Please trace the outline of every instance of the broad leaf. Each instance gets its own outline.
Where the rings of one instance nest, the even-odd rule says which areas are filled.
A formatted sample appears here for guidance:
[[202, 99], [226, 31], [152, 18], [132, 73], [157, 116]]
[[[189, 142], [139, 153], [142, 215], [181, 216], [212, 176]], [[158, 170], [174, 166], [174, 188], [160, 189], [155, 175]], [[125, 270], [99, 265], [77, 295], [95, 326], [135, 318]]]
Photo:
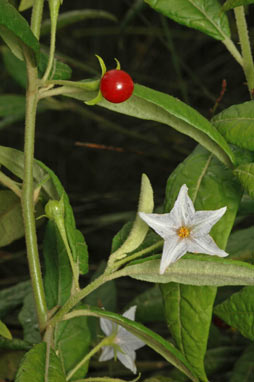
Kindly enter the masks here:
[[128, 307], [137, 306], [136, 315], [136, 319], [144, 323], [149, 322], [160, 321], [164, 321], [164, 311], [163, 302], [160, 290], [157, 284], [154, 286], [149, 288], [144, 292], [143, 292], [133, 299], [128, 305]]
[[16, 8], [9, 3], [8, 0], [0, 0], [0, 34], [12, 51], [19, 59], [23, 59], [22, 47], [22, 43], [29, 47], [33, 52], [38, 63], [39, 60], [40, 46], [38, 41], [32, 32], [27, 22], [16, 9]]
[[[101, 19], [99, 18], [105, 19], [116, 22], [117, 18], [112, 14], [108, 12], [102, 10], [90, 9], [79, 9], [81, 10], [76, 10], [72, 11], [64, 12], [59, 15], [57, 23], [57, 27], [58, 31], [60, 29], [81, 21], [89, 19]], [[41, 30], [41, 35], [45, 34], [50, 33], [50, 20], [48, 19], [43, 22]]]
[[252, 4], [254, 3], [254, 0], [228, 0], [223, 4], [222, 9], [223, 11], [227, 11], [234, 8], [239, 6], [243, 6], [247, 5]]
[[[241, 196], [238, 185], [235, 181], [231, 170], [227, 169], [216, 159], [209, 152], [198, 146], [191, 155], [183, 162], [179, 165], [169, 178], [167, 184], [165, 205], [164, 212], [168, 212], [173, 208], [174, 199], [178, 193], [181, 185], [185, 183], [189, 189], [188, 194], [192, 199], [195, 206], [196, 210], [214, 210], [227, 205], [227, 211], [223, 218], [212, 228], [211, 235], [220, 248], [225, 249], [226, 243], [235, 219]], [[165, 307], [166, 319], [169, 329], [179, 348], [190, 362], [198, 376], [203, 381], [207, 381], [204, 365], [204, 361], [212, 314], [213, 305], [216, 294], [216, 288], [212, 287], [201, 287], [170, 283], [171, 284], [161, 286], [163, 293]]]
[[[22, 361], [15, 379], [15, 382], [45, 382], [46, 356], [46, 342], [41, 343], [36, 345], [27, 353]], [[58, 358], [55, 353], [51, 348], [49, 360], [48, 376], [47, 381], [50, 382], [66, 382], [59, 358]]]
[[184, 25], [201, 31], [218, 40], [223, 40], [230, 37], [230, 32], [228, 20], [222, 12], [220, 3], [216, 0], [145, 0], [152, 8], [177, 22]]
[[38, 324], [38, 320], [36, 312], [36, 306], [34, 300], [33, 292], [31, 291], [24, 299], [23, 306], [18, 316], [20, 322], [23, 328], [23, 339], [28, 343], [35, 344], [40, 342], [41, 341], [41, 337]]
[[191, 381], [199, 381], [192, 372], [191, 368], [189, 364], [185, 359], [181, 352], [174, 347], [171, 343], [167, 341], [159, 335], [137, 322], [128, 319], [120, 315], [113, 313], [100, 309], [93, 307], [89, 307], [89, 309], [83, 309], [75, 311], [75, 314], [82, 316], [83, 315], [91, 316], [96, 317], [102, 317], [110, 320], [123, 327], [146, 343], [150, 347], [162, 356], [169, 362], [179, 369], [191, 379]]
[[253, 199], [254, 197], [254, 163], [250, 163], [246, 164], [243, 164], [237, 167], [234, 171], [234, 173], [237, 177], [244, 188]]
[[165, 315], [167, 324], [172, 335], [178, 347], [192, 366], [196, 373], [202, 381], [208, 381], [206, 375], [204, 364], [204, 360], [211, 321], [213, 305], [216, 294], [216, 287], [206, 286], [196, 286], [170, 283], [162, 286], [163, 297], [165, 308]]
[[254, 344], [250, 344], [246, 349], [241, 356], [236, 362], [233, 368], [231, 376], [229, 382], [252, 382], [254, 379], [254, 366], [253, 362]]
[[232, 259], [246, 261], [251, 262], [253, 265], [254, 261], [254, 228], [253, 226], [251, 227], [237, 230], [232, 233], [229, 238], [226, 250], [230, 255], [231, 260]]
[[0, 336], [2, 336], [3, 337], [11, 340], [12, 338], [12, 336], [9, 330], [5, 324], [0, 320]]
[[240, 331], [242, 335], [254, 341], [254, 329], [253, 325], [254, 319], [254, 303], [253, 298], [254, 288], [253, 286], [249, 286], [242, 289], [238, 292], [233, 294], [230, 298], [226, 300], [222, 303], [216, 306], [214, 312], [229, 325], [236, 329]]
[[[56, 328], [55, 337], [55, 347], [62, 362], [65, 374], [68, 374], [84, 357], [88, 353], [91, 338], [90, 337], [90, 333], [87, 322], [87, 317], [76, 317], [72, 319], [67, 321], [63, 321], [57, 324]], [[70, 380], [74, 380], [80, 378], [84, 378], [88, 368], [88, 362], [76, 372]]]
[[212, 123], [225, 138], [229, 142], [249, 150], [254, 151], [254, 101], [248, 101], [241, 104], [231, 106], [213, 117]]
[[24, 351], [19, 351], [21, 350], [15, 351], [10, 351], [6, 350], [8, 351], [0, 352], [0, 379], [2, 382], [9, 381], [13, 381], [14, 379], [19, 366], [20, 362], [24, 355]]
[[25, 282], [21, 282], [14, 286], [4, 289], [0, 291], [0, 318], [4, 318], [9, 312], [17, 307], [17, 306], [21, 305], [26, 295], [31, 292], [31, 285], [30, 281], [23, 281]]
[[43, 245], [43, 253], [45, 266], [44, 285], [48, 309], [51, 309], [55, 306], [62, 306], [70, 296], [72, 285], [72, 272], [67, 253], [64, 244], [56, 226], [53, 221], [49, 221], [46, 228]]
[[[223, 162], [228, 165], [235, 162], [234, 156], [226, 141], [211, 124], [211, 123], [194, 109], [180, 100], [169, 95], [135, 83], [134, 93], [132, 97], [123, 103], [115, 104], [109, 102], [103, 99], [98, 105], [117, 112], [142, 119], [156, 121], [170, 126], [174, 128], [178, 131], [191, 137], [210, 151]], [[92, 99], [96, 94], [93, 92], [76, 89], [69, 87], [65, 87], [66, 91], [64, 95], [85, 101]]]

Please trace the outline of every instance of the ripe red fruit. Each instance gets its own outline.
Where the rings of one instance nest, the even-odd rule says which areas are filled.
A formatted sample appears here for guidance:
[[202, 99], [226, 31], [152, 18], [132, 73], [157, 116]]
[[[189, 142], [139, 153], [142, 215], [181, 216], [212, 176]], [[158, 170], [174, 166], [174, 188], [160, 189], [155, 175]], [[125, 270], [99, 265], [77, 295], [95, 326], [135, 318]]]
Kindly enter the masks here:
[[134, 88], [134, 84], [132, 79], [129, 74], [121, 70], [116, 69], [108, 71], [104, 74], [101, 80], [100, 87], [101, 92], [104, 98], [113, 103], [120, 103], [126, 101], [132, 94]]

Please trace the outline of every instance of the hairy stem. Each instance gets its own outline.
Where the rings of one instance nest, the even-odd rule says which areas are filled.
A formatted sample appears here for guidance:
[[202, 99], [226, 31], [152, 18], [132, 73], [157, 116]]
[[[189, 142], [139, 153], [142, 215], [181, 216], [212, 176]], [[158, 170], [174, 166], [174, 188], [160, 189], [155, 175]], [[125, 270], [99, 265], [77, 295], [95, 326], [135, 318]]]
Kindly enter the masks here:
[[239, 38], [242, 52], [243, 60], [243, 68], [247, 82], [249, 91], [251, 96], [253, 99], [252, 95], [254, 87], [254, 67], [252, 54], [250, 44], [247, 25], [245, 17], [244, 8], [243, 6], [239, 6], [234, 9]]
[[47, 310], [40, 265], [36, 233], [36, 229], [34, 213], [33, 186], [33, 172], [34, 150], [34, 143], [35, 127], [37, 104], [38, 102], [37, 69], [34, 65], [33, 58], [28, 48], [24, 47], [24, 54], [27, 67], [27, 71], [28, 85], [26, 95], [26, 109], [25, 132], [24, 157], [24, 172], [22, 192], [22, 197], [21, 197], [23, 213], [25, 236], [26, 241], [28, 262], [37, 313], [40, 329], [44, 328], [47, 318]]

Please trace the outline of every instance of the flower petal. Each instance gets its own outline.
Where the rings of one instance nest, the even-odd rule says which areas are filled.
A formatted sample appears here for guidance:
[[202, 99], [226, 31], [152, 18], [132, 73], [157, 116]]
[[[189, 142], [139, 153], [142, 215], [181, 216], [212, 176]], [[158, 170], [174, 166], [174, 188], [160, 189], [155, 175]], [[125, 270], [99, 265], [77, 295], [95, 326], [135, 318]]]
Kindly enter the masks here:
[[185, 183], [181, 188], [178, 195], [173, 208], [170, 213], [170, 217], [175, 223], [175, 224], [178, 228], [182, 226], [187, 226], [191, 224], [192, 222], [193, 215], [195, 214], [195, 211], [193, 203], [188, 194], [188, 189]]
[[121, 347], [124, 345], [128, 346], [128, 348], [132, 350], [136, 350], [146, 345], [143, 341], [122, 327], [119, 327], [119, 330], [117, 336], [116, 341]]
[[228, 253], [227, 253], [223, 250], [219, 248], [211, 236], [207, 234], [201, 237], [196, 237], [194, 238], [192, 237], [188, 239], [187, 247], [187, 251], [194, 253], [199, 253], [211, 255], [215, 255], [221, 257], [225, 257], [229, 255]]
[[163, 251], [160, 266], [160, 274], [163, 274], [168, 266], [173, 263], [175, 262], [184, 255], [187, 251], [187, 246], [186, 239], [182, 239], [175, 235], [175, 237], [172, 237], [171, 240], [166, 240], [164, 243]]
[[137, 307], [136, 305], [131, 307], [124, 313], [123, 312], [123, 317], [125, 317], [133, 321], [135, 320], [135, 315]]
[[[120, 352], [117, 352], [117, 357], [122, 364], [127, 368], [131, 370], [135, 375], [137, 371], [137, 369], [135, 363], [135, 361], [136, 355], [134, 351], [130, 351], [126, 349], [123, 349], [124, 353]], [[124, 351], [127, 350], [126, 352]]]
[[214, 225], [219, 221], [221, 217], [225, 214], [227, 207], [225, 207], [212, 211], [197, 211], [194, 216], [192, 224], [192, 232], [191, 232], [193, 237], [208, 234], [213, 226]]
[[113, 330], [113, 326], [111, 321], [107, 319], [103, 318], [100, 318], [100, 326], [105, 335], [107, 336], [111, 335], [111, 334]]
[[106, 347], [102, 347], [102, 352], [99, 358], [99, 361], [107, 361], [113, 358], [114, 358], [114, 352], [113, 348], [109, 346], [104, 346]]
[[171, 230], [171, 222], [170, 215], [169, 213], [165, 214], [149, 214], [141, 212], [139, 212], [139, 216], [152, 228], [164, 239], [166, 239], [169, 235], [173, 233]]

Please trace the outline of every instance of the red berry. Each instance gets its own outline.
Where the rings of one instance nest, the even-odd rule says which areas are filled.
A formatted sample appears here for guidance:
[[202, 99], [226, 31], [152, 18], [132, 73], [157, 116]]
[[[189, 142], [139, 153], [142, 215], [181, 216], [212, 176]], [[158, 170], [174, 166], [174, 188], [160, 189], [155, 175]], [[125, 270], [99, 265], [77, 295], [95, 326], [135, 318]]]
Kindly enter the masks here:
[[108, 71], [104, 74], [101, 80], [100, 87], [101, 92], [104, 98], [113, 103], [120, 103], [126, 101], [132, 94], [134, 88], [134, 84], [132, 79], [129, 74], [121, 70], [116, 69]]

